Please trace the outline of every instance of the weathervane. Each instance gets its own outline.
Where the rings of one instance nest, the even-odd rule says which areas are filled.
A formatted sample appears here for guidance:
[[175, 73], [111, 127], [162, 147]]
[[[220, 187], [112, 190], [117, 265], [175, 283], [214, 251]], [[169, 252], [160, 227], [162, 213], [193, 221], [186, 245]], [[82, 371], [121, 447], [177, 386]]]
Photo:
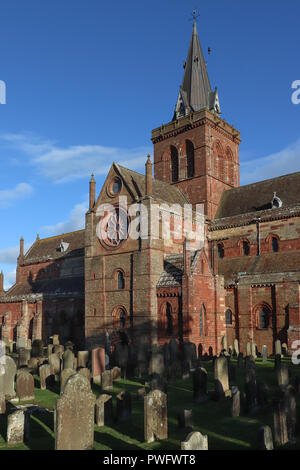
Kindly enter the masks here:
[[195, 8], [192, 13], [192, 18], [189, 19], [189, 21], [193, 21], [196, 22], [197, 18], [201, 17], [199, 16], [201, 15], [197, 13], [197, 9]]

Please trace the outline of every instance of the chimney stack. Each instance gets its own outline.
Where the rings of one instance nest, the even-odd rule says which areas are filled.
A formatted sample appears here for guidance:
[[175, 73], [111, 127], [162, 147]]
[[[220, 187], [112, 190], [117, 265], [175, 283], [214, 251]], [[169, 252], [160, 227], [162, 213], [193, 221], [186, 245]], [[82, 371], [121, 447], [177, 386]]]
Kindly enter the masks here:
[[89, 190], [89, 210], [92, 210], [95, 204], [95, 183], [96, 185], [94, 178], [94, 173], [93, 175], [92, 173], [91, 178], [89, 185], [90, 185]]
[[23, 260], [24, 254], [24, 241], [23, 237], [21, 237], [20, 242], [20, 252], [19, 256], [21, 260]]
[[5, 294], [4, 287], [4, 278], [3, 271], [1, 271], [0, 276], [0, 296], [3, 296]]
[[152, 167], [151, 158], [149, 154], [148, 155], [147, 161], [145, 165], [146, 171], [146, 179], [145, 192], [146, 196], [151, 196], [152, 194]]

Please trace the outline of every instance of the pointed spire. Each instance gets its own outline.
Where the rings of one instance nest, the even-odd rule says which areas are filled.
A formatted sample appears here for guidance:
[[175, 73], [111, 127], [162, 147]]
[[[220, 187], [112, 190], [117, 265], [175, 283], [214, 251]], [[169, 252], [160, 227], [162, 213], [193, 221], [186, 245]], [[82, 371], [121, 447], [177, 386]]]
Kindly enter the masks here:
[[145, 188], [145, 193], [147, 196], [151, 196], [152, 194], [152, 164], [150, 155], [148, 153], [147, 160], [145, 166], [146, 171]]
[[4, 287], [4, 276], [3, 271], [1, 271], [0, 276], [0, 296], [5, 294]]
[[193, 31], [188, 53], [187, 62], [186, 60], [184, 75], [177, 102], [175, 109], [174, 120], [205, 108], [212, 110], [219, 114], [220, 114], [220, 109], [217, 89], [213, 92], [211, 88], [210, 82], [206, 68], [206, 64], [201, 47], [198, 35], [196, 23], [193, 23]]
[[94, 207], [95, 203], [95, 188], [96, 182], [95, 184], [94, 174], [92, 174], [91, 177], [90, 184], [89, 182], [90, 187], [89, 196], [89, 208], [90, 210]]
[[20, 258], [23, 258], [24, 256], [24, 239], [25, 238], [21, 237], [20, 242], [20, 255], [19, 253]]

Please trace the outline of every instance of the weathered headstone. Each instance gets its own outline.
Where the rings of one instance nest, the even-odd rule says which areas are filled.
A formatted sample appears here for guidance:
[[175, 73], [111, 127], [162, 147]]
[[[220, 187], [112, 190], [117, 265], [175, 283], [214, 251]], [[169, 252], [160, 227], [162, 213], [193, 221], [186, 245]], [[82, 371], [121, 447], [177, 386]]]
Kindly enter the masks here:
[[92, 392], [88, 380], [83, 376], [79, 374], [75, 374], [68, 379], [65, 385], [63, 392], [56, 401], [55, 414], [55, 450], [88, 450], [93, 448], [94, 436], [94, 418], [96, 397]]
[[281, 358], [282, 354], [282, 351], [281, 342], [278, 338], [275, 342], [275, 355], [278, 355], [276, 354], [280, 355]]
[[296, 420], [297, 416], [296, 409], [296, 392], [293, 386], [289, 385], [283, 390], [283, 405], [286, 416], [288, 439], [290, 443], [294, 443], [296, 440]]
[[18, 410], [8, 415], [7, 428], [7, 444], [10, 446], [15, 445], [21, 443], [23, 443], [24, 439], [24, 426], [25, 420], [24, 413], [22, 410]]
[[193, 423], [192, 410], [180, 410], [177, 414], [178, 424], [179, 428], [192, 429], [193, 429]]
[[89, 357], [89, 351], [78, 351], [77, 358], [77, 367], [81, 367], [86, 368], [88, 363]]
[[17, 369], [15, 362], [10, 356], [4, 356], [1, 358], [0, 373], [0, 394], [3, 394], [9, 397], [14, 397], [15, 395], [14, 385], [14, 381]]
[[38, 373], [39, 359], [37, 358], [30, 358], [30, 360], [28, 362], [28, 368], [33, 374], [37, 374]]
[[54, 385], [54, 372], [52, 366], [49, 364], [44, 364], [39, 367], [40, 386], [42, 390], [44, 390]]
[[193, 373], [193, 392], [194, 402], [197, 403], [202, 403], [208, 400], [207, 387], [207, 373], [206, 369], [202, 368], [197, 368]]
[[268, 356], [268, 350], [266, 345], [263, 345], [262, 348], [262, 360], [263, 364], [265, 362], [267, 362]]
[[239, 343], [237, 339], [234, 339], [234, 355], [237, 356], [239, 355]]
[[35, 339], [32, 344], [31, 355], [33, 357], [42, 357], [43, 355], [43, 341], [39, 339]]
[[116, 366], [111, 369], [112, 382], [113, 381], [122, 379], [121, 378], [121, 369], [118, 367]]
[[0, 414], [5, 414], [6, 412], [6, 401], [5, 396], [4, 394], [0, 394]]
[[199, 432], [191, 432], [187, 437], [185, 441], [181, 442], [181, 450], [193, 450], [191, 451], [198, 450], [208, 450], [208, 442], [207, 435], [203, 435]]
[[91, 374], [89, 369], [87, 368], [79, 368], [78, 371], [78, 373], [86, 377], [89, 382], [91, 381]]
[[281, 364], [279, 365], [276, 371], [277, 372], [277, 376], [278, 386], [283, 387], [287, 386], [289, 383], [289, 372], [288, 368], [286, 364]]
[[67, 349], [63, 354], [62, 358], [63, 362], [63, 369], [73, 369], [74, 367], [74, 353], [69, 349]]
[[113, 420], [113, 409], [112, 396], [105, 394], [101, 394], [96, 401], [95, 410], [95, 424], [98, 426], [106, 426], [111, 424]]
[[101, 375], [101, 386], [102, 390], [106, 390], [107, 391], [112, 390], [113, 386], [113, 382], [111, 372], [110, 370], [105, 370]]
[[16, 384], [16, 393], [20, 400], [26, 401], [31, 400], [33, 400], [35, 395], [34, 392], [34, 379], [32, 375], [28, 372], [24, 370], [24, 371], [20, 370], [22, 371], [17, 375]]
[[226, 396], [230, 396], [231, 395], [231, 391], [229, 389], [228, 367], [228, 363], [226, 357], [219, 357], [215, 359], [214, 366], [215, 391], [216, 397], [218, 398], [222, 398]]
[[131, 407], [131, 396], [130, 392], [127, 391], [123, 391], [118, 394], [116, 398], [116, 416], [117, 422], [123, 422], [128, 420], [131, 419], [131, 414], [132, 410]]
[[261, 450], [274, 450], [273, 439], [272, 432], [270, 427], [266, 425], [264, 425], [259, 428], [258, 435], [258, 449]]
[[60, 375], [61, 369], [61, 361], [59, 356], [55, 353], [54, 353], [49, 356], [49, 363], [52, 367], [55, 376], [55, 380], [59, 381], [58, 380]]
[[274, 430], [274, 434], [275, 442], [282, 445], [286, 444], [288, 441], [288, 435], [287, 422], [286, 415], [282, 398], [278, 397], [273, 399], [273, 412]]
[[73, 369], [64, 369], [61, 371], [60, 378], [60, 392], [62, 392], [65, 384], [68, 378], [76, 373]]
[[159, 390], [154, 390], [144, 397], [144, 434], [146, 442], [152, 442], [158, 439], [162, 440], [167, 439], [168, 435], [167, 407], [167, 395]]
[[52, 344], [55, 345], [59, 345], [59, 336], [58, 334], [54, 334], [52, 337]]
[[238, 388], [239, 387], [232, 387], [232, 416], [235, 417], [240, 415], [240, 392]]
[[251, 355], [255, 360], [257, 357], [256, 349], [256, 345], [255, 343], [251, 341], [250, 343], [251, 347]]
[[27, 366], [31, 356], [31, 354], [30, 350], [24, 348], [20, 348], [19, 351], [18, 367]]

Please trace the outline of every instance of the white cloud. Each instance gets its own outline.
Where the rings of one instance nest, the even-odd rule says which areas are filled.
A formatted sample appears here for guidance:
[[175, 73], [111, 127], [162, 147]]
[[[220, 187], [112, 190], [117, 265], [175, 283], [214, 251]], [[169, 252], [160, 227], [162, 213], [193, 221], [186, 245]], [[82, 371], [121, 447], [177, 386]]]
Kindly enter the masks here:
[[60, 222], [54, 225], [45, 226], [40, 229], [40, 231], [49, 234], [60, 234], [82, 229], [84, 228], [85, 224], [85, 214], [88, 209], [88, 204], [85, 202], [77, 204], [71, 211], [70, 215], [68, 220], [64, 222]]
[[293, 144], [280, 151], [258, 159], [253, 159], [245, 162], [241, 161], [241, 184], [246, 184], [280, 176], [286, 174], [300, 171], [300, 139]]
[[122, 165], [130, 167], [134, 169], [143, 168], [145, 163], [147, 154], [151, 152], [151, 147], [143, 147], [128, 149], [113, 147], [107, 147], [99, 145], [88, 145], [70, 146], [65, 148], [57, 146], [55, 142], [43, 140], [31, 134], [6, 134], [1, 136], [2, 139], [10, 144], [15, 148], [22, 151], [29, 157], [29, 161], [43, 176], [56, 183], [66, 182], [89, 176], [93, 173], [96, 175], [105, 175], [108, 171], [113, 161], [116, 161]]
[[10, 205], [13, 201], [20, 199], [22, 199], [29, 196], [33, 193], [33, 188], [32, 186], [28, 184], [23, 182], [24, 183], [20, 183], [13, 188], [10, 189], [0, 190], [0, 206], [6, 206]]
[[15, 283], [16, 279], [16, 270], [14, 270], [10, 272], [6, 272], [4, 275], [4, 289], [7, 290]]
[[[15, 265], [17, 261], [17, 257], [19, 256], [20, 249], [19, 245], [14, 247], [9, 247], [5, 249], [0, 250], [0, 263], [11, 264]], [[25, 245], [24, 243], [24, 249], [25, 253], [30, 248], [31, 244], [26, 243]]]

